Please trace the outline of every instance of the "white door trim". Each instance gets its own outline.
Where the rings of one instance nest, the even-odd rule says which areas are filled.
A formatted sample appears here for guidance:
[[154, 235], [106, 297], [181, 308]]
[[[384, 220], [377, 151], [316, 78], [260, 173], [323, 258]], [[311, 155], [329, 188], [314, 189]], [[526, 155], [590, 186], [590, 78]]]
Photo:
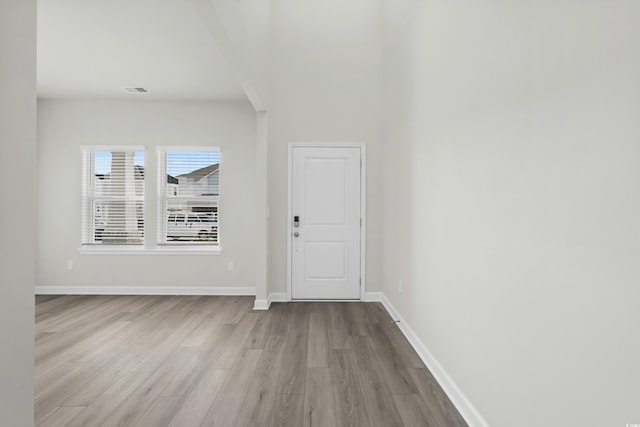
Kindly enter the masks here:
[[293, 169], [293, 147], [347, 148], [360, 148], [362, 166], [360, 173], [360, 199], [360, 207], [362, 222], [360, 237], [360, 275], [361, 279], [360, 294], [360, 300], [365, 300], [366, 284], [366, 177], [366, 144], [360, 143], [288, 143], [288, 165], [287, 188], [287, 295], [287, 301], [292, 301], [292, 238], [293, 228], [292, 207], [293, 185], [292, 179]]

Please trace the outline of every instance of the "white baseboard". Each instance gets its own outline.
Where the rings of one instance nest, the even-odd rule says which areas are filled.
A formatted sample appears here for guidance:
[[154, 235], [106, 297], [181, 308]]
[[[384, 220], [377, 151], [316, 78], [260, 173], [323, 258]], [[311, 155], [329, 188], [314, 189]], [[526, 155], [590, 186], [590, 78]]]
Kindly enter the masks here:
[[379, 297], [379, 300], [393, 319], [399, 321], [397, 324], [400, 329], [451, 401], [460, 413], [470, 427], [489, 427], [489, 425], [469, 400], [463, 393], [421, 340], [393, 306], [384, 293], [373, 293], [372, 298]]
[[384, 294], [381, 292], [366, 292], [362, 301], [365, 302], [382, 302], [383, 300]]
[[[286, 291], [281, 293], [272, 293], [268, 295], [267, 299], [256, 299], [254, 305], [254, 310], [268, 310], [272, 302], [288, 302], [289, 300]], [[381, 302], [383, 295], [381, 292], [370, 292], [365, 294], [364, 299], [361, 301], [368, 302]], [[343, 300], [347, 302], [352, 302], [352, 300]], [[298, 300], [296, 301], [303, 302], [307, 300]], [[340, 300], [329, 300], [335, 302]], [[309, 301], [319, 301], [317, 300], [308, 300]]]
[[256, 287], [165, 287], [151, 286], [147, 287], [141, 286], [136, 287], [102, 286], [35, 286], [35, 295], [202, 295], [221, 296], [225, 295], [234, 296], [254, 296], [256, 293]]
[[256, 299], [254, 303], [254, 310], [268, 310], [272, 302], [287, 302], [288, 300], [287, 294], [283, 292], [284, 293], [270, 293], [266, 299]]
[[268, 300], [269, 299], [259, 299], [255, 298], [253, 310], [263, 311], [269, 309], [270, 304]]
[[276, 302], [289, 302], [288, 297], [286, 292], [281, 292], [283, 293], [271, 293], [269, 296], [269, 303]]

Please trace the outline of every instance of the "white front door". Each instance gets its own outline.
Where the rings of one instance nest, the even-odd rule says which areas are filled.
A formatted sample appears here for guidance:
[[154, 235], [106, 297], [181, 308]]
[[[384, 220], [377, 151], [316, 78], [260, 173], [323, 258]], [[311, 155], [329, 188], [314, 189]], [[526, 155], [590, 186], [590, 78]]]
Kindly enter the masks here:
[[361, 241], [361, 147], [296, 147], [292, 149], [291, 206], [291, 293], [292, 299], [360, 299]]

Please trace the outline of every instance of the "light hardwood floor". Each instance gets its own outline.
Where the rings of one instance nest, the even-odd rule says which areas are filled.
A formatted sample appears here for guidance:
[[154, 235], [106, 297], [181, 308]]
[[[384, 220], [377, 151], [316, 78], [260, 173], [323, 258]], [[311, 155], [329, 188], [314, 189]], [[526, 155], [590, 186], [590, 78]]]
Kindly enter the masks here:
[[36, 298], [35, 415], [36, 425], [49, 427], [68, 426], [225, 426], [466, 426], [461, 417], [381, 305], [376, 303], [276, 303], [266, 312], [252, 312], [253, 297], [158, 296], [40, 296]]

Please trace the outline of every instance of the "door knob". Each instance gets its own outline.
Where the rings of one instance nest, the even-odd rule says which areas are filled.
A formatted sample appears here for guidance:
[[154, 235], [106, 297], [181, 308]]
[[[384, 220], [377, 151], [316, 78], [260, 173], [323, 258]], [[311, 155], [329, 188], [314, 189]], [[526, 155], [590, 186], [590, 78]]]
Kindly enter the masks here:
[[293, 233], [294, 237], [298, 237], [299, 236], [299, 232], [295, 232]]

